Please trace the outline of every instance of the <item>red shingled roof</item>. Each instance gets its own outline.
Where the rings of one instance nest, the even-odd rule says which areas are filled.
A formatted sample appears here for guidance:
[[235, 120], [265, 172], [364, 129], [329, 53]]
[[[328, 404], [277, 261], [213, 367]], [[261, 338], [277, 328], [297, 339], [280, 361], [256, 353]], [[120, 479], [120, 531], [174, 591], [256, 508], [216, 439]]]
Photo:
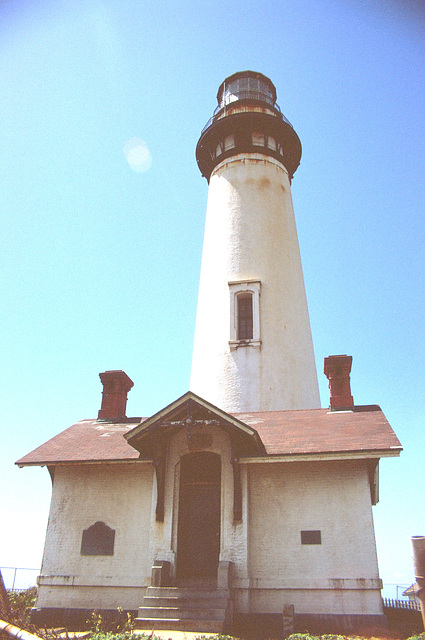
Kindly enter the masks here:
[[[353, 411], [335, 411], [331, 412], [327, 409], [279, 411], [232, 414], [236, 418], [257, 431], [265, 447], [267, 454], [272, 456], [305, 455], [317, 455], [329, 453], [341, 453], [352, 454], [366, 452], [388, 455], [398, 455], [401, 449], [400, 443], [379, 407], [375, 406], [355, 407]], [[94, 420], [82, 420], [53, 438], [16, 462], [19, 466], [77, 462], [116, 461], [134, 460], [139, 458], [139, 452], [129, 445], [123, 436], [134, 427], [136, 421], [132, 418], [130, 423], [111, 423]]]
[[389, 451], [400, 452], [401, 444], [378, 405], [354, 407], [353, 411], [331, 411], [327, 409], [299, 410], [235, 414], [238, 419], [257, 430], [265, 446], [268, 455], [310, 454], [316, 453], [372, 451]]
[[133, 425], [126, 423], [114, 423], [100, 422], [96, 420], [82, 420], [52, 438], [16, 462], [19, 465], [39, 465], [63, 462], [109, 461], [138, 459], [140, 453], [129, 445], [123, 436]]

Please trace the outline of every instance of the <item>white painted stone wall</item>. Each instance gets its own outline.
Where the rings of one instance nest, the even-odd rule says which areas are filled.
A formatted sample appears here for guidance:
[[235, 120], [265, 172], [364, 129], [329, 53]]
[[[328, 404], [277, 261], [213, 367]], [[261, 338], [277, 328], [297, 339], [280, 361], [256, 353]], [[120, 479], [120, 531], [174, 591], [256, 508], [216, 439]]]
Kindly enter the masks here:
[[[242, 463], [243, 520], [237, 523], [233, 522], [233, 478], [229, 436], [217, 427], [205, 427], [201, 431], [212, 435], [211, 446], [205, 449], [221, 455], [222, 477], [220, 560], [234, 562], [235, 609], [247, 613], [280, 613], [284, 603], [294, 604], [297, 613], [364, 614], [382, 615], [382, 609], [368, 474], [366, 463], [361, 461], [294, 463]], [[181, 457], [191, 452], [184, 429], [170, 439], [167, 460], [164, 523], [152, 522], [151, 535], [152, 557], [172, 562], [173, 572], [176, 564], [180, 470]], [[322, 545], [301, 545], [300, 530], [321, 530]]]
[[[262, 154], [238, 154], [222, 162], [215, 168], [210, 179], [190, 387], [197, 394], [228, 412], [316, 408], [320, 407], [316, 368], [288, 173], [281, 163]], [[229, 281], [254, 280], [261, 282], [260, 305], [260, 347], [249, 345], [230, 350], [230, 300]]]
[[[237, 590], [236, 608], [251, 612], [281, 612], [283, 604], [294, 604], [296, 613], [345, 614], [382, 614], [382, 608], [368, 475], [365, 461], [345, 461], [336, 462], [247, 464], [248, 485], [248, 581], [238, 580], [234, 584]], [[300, 530], [320, 530], [322, 543], [318, 545], [301, 545]]]
[[[145, 589], [149, 585], [152, 562], [150, 543], [150, 532], [152, 503], [153, 467], [151, 463], [137, 462], [136, 463], [69, 465], [57, 466], [55, 470], [51, 504], [40, 581], [37, 607], [118, 608], [137, 609], [142, 599]], [[102, 521], [115, 530], [114, 556], [83, 556], [80, 552], [83, 531], [97, 521]]]
[[[201, 429], [212, 436], [207, 450], [221, 455], [222, 476], [220, 560], [234, 562], [235, 610], [247, 613], [280, 613], [284, 604], [294, 604], [296, 613], [365, 614], [382, 614], [382, 609], [367, 467], [364, 461], [284, 463], [242, 463], [243, 521], [235, 523], [233, 519], [233, 475], [229, 437], [221, 428], [210, 426]], [[106, 609], [137, 609], [150, 582], [152, 564], [155, 559], [169, 560], [174, 568], [176, 563], [180, 466], [180, 458], [191, 451], [184, 429], [169, 439], [165, 489], [165, 519], [162, 524], [155, 521], [156, 487], [152, 463], [106, 464], [57, 466], [56, 470], [37, 607]], [[82, 532], [97, 521], [102, 521], [115, 530], [114, 556], [84, 556], [80, 555]], [[321, 530], [322, 545], [301, 545], [300, 530]]]

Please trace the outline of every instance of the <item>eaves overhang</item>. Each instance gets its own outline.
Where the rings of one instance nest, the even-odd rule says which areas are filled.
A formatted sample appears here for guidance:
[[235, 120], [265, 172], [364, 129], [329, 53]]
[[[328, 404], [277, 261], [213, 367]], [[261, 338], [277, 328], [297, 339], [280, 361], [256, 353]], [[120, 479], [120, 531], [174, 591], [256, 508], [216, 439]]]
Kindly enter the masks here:
[[20, 468], [29, 467], [50, 467], [65, 466], [98, 465], [135, 464], [145, 464], [151, 462], [150, 460], [135, 458], [121, 458], [119, 459], [96, 459], [82, 460], [78, 459], [72, 460], [51, 460], [32, 462], [19, 462], [14, 463]]
[[266, 463], [296, 462], [348, 460], [350, 459], [355, 460], [365, 459], [366, 460], [390, 457], [399, 457], [403, 447], [393, 447], [389, 449], [383, 449], [348, 451], [332, 451], [296, 453], [281, 454], [273, 455], [250, 457], [244, 457], [239, 460], [241, 464]]

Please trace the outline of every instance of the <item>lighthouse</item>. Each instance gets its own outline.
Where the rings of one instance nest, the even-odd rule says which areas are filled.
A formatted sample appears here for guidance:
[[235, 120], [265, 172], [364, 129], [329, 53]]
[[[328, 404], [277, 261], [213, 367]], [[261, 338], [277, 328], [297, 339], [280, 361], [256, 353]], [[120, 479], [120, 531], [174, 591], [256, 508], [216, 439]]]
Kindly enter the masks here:
[[218, 106], [202, 132], [196, 148], [197, 163], [209, 186], [190, 387], [192, 391], [228, 412], [247, 412], [320, 408], [320, 402], [311, 331], [291, 193], [291, 181], [301, 159], [301, 144], [297, 134], [276, 103], [276, 88], [269, 78], [258, 72], [242, 71], [225, 78], [217, 93]]
[[218, 107], [200, 137], [196, 152], [199, 168], [210, 184], [194, 349], [191, 390], [148, 417], [126, 417], [127, 395], [134, 383], [122, 369], [100, 372], [103, 394], [97, 418], [81, 420], [17, 461], [18, 466], [47, 466], [54, 480], [44, 556], [32, 622], [45, 627], [81, 625], [94, 607], [103, 616], [120, 607], [133, 615], [135, 629], [157, 629], [249, 635], [282, 636], [282, 614], [286, 630], [366, 635], [372, 628], [386, 630], [371, 508], [379, 499], [379, 458], [398, 456], [402, 447], [378, 405], [355, 405], [350, 385], [351, 355], [332, 355], [325, 358], [324, 371], [330, 386], [330, 408], [320, 409], [312, 341], [290, 189], [291, 179], [300, 162], [301, 146], [297, 135], [276, 104], [276, 90], [270, 79], [250, 71], [231, 75], [218, 90]]

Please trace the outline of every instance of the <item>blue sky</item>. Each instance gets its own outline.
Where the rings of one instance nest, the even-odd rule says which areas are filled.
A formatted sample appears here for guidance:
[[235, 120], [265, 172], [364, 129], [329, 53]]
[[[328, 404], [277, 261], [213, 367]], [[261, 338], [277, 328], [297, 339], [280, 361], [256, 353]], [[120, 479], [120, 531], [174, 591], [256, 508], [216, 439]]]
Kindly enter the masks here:
[[[324, 356], [341, 353], [353, 355], [352, 388], [355, 404], [379, 403], [405, 447], [401, 458], [381, 462], [381, 501], [374, 509], [380, 571], [385, 583], [409, 583], [414, 580], [409, 536], [425, 534], [423, 501], [425, 352], [424, 341], [425, 7], [421, 2], [371, 0], [187, 1], [114, 0], [24, 1], [0, 4], [0, 193], [1, 237], [0, 279], [1, 513], [8, 525], [1, 530], [0, 566], [40, 567], [50, 496], [50, 479], [46, 469], [16, 469], [12, 462], [79, 419], [96, 417], [101, 397], [100, 371], [123, 368], [136, 383], [129, 395], [128, 415], [149, 416], [188, 390], [207, 191], [207, 184], [197, 169], [194, 152], [201, 129], [214, 111], [216, 90], [224, 78], [238, 70], [253, 69], [271, 77], [277, 88], [279, 106], [300, 136], [304, 154], [292, 185], [323, 407], [328, 405], [327, 381], [322, 372]], [[133, 171], [124, 154], [127, 140], [143, 139], [152, 159], [144, 172]]]

